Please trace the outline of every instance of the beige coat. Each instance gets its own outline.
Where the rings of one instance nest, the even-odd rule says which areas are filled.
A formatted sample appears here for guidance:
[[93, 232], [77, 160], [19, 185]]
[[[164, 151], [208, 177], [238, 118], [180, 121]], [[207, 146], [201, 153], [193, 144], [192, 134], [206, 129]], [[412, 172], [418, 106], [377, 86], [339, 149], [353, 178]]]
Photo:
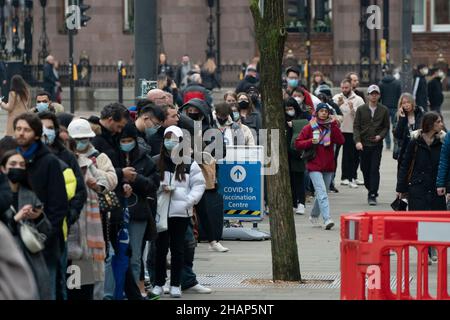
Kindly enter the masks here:
[[[339, 105], [339, 97], [343, 97], [344, 102], [340, 107], [343, 114], [343, 119], [341, 122], [341, 126], [340, 128], [343, 133], [353, 133], [353, 126], [356, 114], [357, 109], [365, 104], [364, 100], [358, 96], [352, 91], [351, 95], [347, 98], [341, 93], [335, 96], [333, 99], [334, 102]], [[353, 110], [350, 109], [349, 102], [353, 102]]]
[[9, 96], [8, 103], [2, 103], [1, 106], [2, 109], [8, 112], [7, 124], [6, 129], [5, 136], [13, 136], [14, 134], [13, 124], [15, 119], [21, 114], [29, 111], [28, 106], [31, 101], [23, 101], [18, 97], [14, 91], [10, 91]]

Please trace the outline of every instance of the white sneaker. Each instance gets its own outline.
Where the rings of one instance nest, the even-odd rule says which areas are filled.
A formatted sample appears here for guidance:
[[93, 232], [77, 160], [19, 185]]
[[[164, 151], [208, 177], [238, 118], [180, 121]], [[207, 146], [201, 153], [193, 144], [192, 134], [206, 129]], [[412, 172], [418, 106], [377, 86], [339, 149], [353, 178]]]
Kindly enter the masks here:
[[320, 218], [311, 216], [310, 215], [309, 220], [313, 225], [314, 226], [318, 226], [319, 224], [319, 219]]
[[221, 252], [225, 252], [229, 251], [229, 249], [224, 247], [218, 242], [212, 242], [209, 246], [209, 251]]
[[330, 230], [334, 227], [335, 223], [334, 224], [333, 220], [329, 219], [330, 220], [325, 221], [324, 226], [325, 230]]
[[343, 186], [348, 186], [350, 183], [351, 182], [347, 179], [343, 180], [342, 180], [340, 184]]
[[170, 297], [175, 298], [181, 298], [181, 288], [180, 286], [176, 287], [172, 286], [170, 288]]
[[358, 186], [364, 186], [364, 181], [356, 179], [355, 181]]
[[358, 187], [357, 182], [356, 184], [356, 180], [352, 180], [349, 184], [349, 187], [353, 189], [357, 189]]
[[187, 293], [200, 294], [209, 294], [213, 291], [211, 289], [203, 286], [199, 284], [196, 285], [188, 289], [187, 289], [183, 291]]
[[154, 286], [152, 290], [151, 291], [152, 294], [155, 295], [161, 296], [162, 295], [164, 291], [162, 287], [158, 286]]
[[169, 294], [170, 290], [170, 286], [169, 284], [165, 284], [163, 287], [163, 290], [164, 294]]
[[296, 214], [299, 215], [304, 215], [305, 213], [305, 206], [303, 204], [299, 203], [297, 208], [296, 210]]

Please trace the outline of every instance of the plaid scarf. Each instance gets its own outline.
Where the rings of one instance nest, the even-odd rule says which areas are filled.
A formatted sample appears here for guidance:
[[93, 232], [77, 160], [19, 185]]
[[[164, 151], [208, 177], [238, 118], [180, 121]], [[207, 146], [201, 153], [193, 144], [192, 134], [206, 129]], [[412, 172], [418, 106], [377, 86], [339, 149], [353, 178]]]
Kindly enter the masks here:
[[323, 146], [327, 147], [331, 145], [331, 125], [332, 119], [330, 118], [324, 121], [319, 119], [315, 117], [313, 117], [310, 122], [313, 132], [314, 136], [314, 132], [319, 132], [319, 144], [323, 145]]

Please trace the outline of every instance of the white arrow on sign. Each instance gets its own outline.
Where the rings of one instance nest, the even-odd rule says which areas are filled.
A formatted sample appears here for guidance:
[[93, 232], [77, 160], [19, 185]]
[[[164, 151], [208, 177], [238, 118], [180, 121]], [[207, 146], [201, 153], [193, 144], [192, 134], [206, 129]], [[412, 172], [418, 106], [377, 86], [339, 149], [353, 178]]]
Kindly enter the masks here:
[[230, 172], [230, 176], [232, 180], [236, 183], [239, 183], [244, 181], [246, 177], [246, 171], [244, 167], [242, 166], [234, 166]]

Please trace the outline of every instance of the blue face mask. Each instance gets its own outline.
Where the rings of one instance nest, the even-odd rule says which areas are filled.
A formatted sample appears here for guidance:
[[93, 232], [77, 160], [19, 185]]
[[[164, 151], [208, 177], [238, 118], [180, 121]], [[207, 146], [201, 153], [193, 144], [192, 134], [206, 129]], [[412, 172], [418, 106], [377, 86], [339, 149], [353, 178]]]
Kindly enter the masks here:
[[89, 140], [78, 140], [76, 143], [76, 150], [78, 151], [82, 151], [86, 150], [89, 145]]
[[53, 145], [54, 142], [56, 138], [56, 131], [52, 129], [48, 129], [45, 127], [43, 127], [43, 138], [42, 136], [43, 142], [47, 145]]
[[240, 120], [240, 113], [238, 112], [233, 112], [233, 121], [237, 122], [238, 121]]
[[133, 142], [126, 144], [121, 143], [120, 146], [120, 147], [122, 151], [127, 153], [131, 151], [135, 148], [136, 144], [137, 143], [133, 141]]
[[164, 143], [165, 148], [169, 151], [172, 151], [179, 143], [175, 141], [169, 140], [165, 140]]
[[289, 87], [293, 88], [298, 87], [299, 81], [298, 79], [290, 79], [289, 81], [288, 79], [288, 83], [287, 81]]
[[37, 111], [40, 113], [45, 111], [49, 111], [49, 104], [47, 103], [38, 103], [36, 106]]
[[157, 133], [157, 132], [159, 128], [160, 127], [152, 127], [150, 128], [146, 128], [145, 131], [147, 137], [150, 137]]

